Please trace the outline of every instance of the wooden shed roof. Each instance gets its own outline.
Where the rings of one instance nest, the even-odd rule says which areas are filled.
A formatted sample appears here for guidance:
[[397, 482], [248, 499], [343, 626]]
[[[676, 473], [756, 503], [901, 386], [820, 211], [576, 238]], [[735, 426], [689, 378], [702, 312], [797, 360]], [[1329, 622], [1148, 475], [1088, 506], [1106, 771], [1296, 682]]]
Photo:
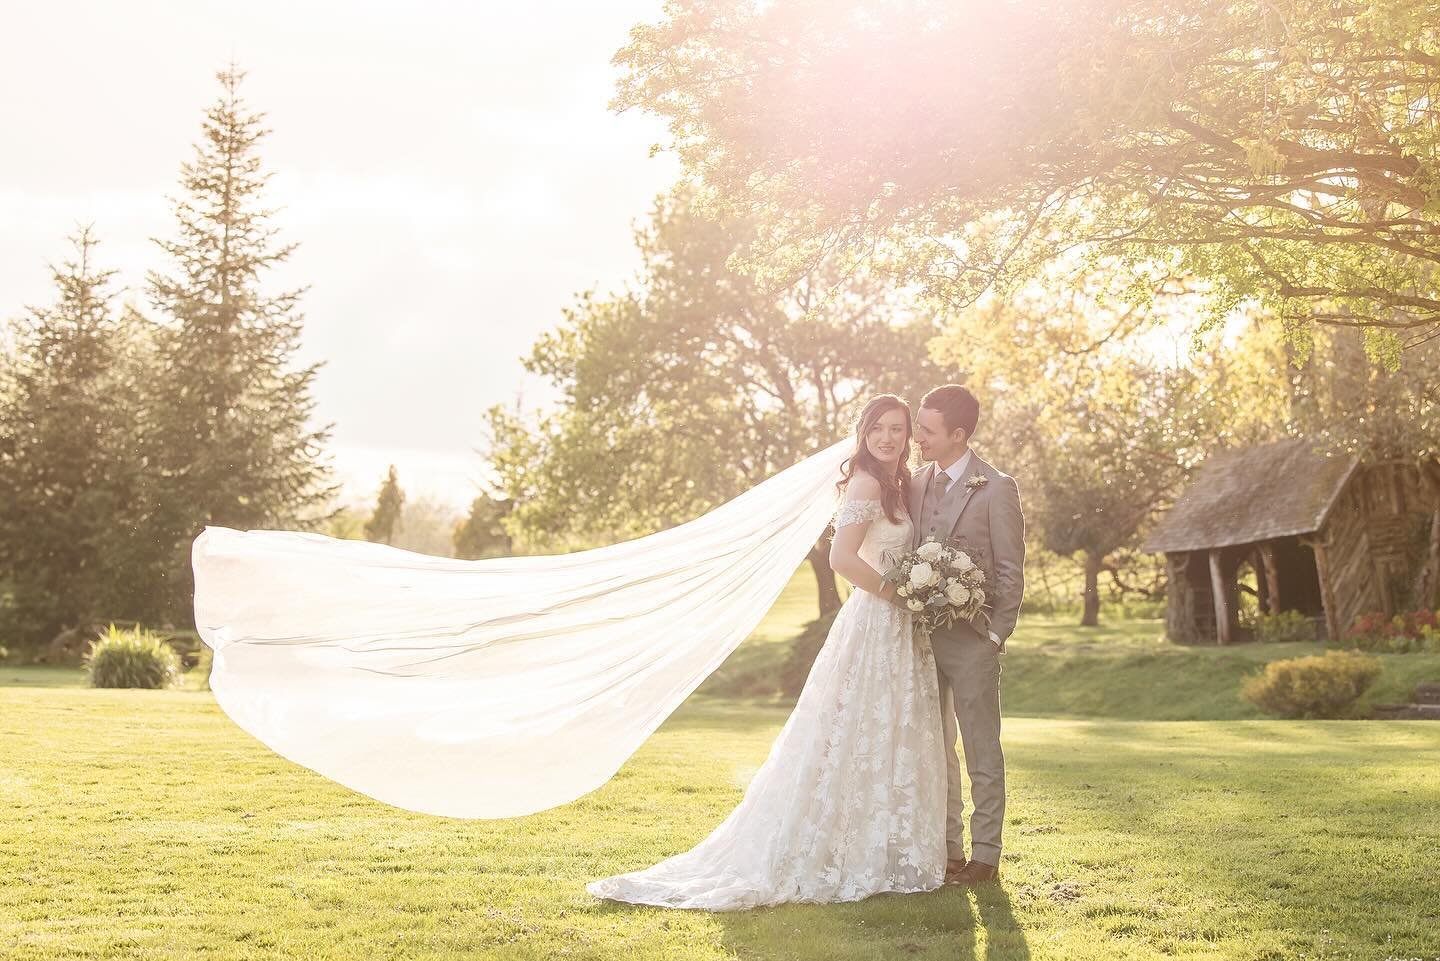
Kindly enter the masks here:
[[1223, 451], [1208, 459], [1147, 539], [1144, 549], [1151, 552], [1180, 552], [1238, 545], [1317, 531], [1358, 463], [1357, 458], [1333, 457], [1315, 453], [1309, 440], [1298, 438], [1262, 445]]

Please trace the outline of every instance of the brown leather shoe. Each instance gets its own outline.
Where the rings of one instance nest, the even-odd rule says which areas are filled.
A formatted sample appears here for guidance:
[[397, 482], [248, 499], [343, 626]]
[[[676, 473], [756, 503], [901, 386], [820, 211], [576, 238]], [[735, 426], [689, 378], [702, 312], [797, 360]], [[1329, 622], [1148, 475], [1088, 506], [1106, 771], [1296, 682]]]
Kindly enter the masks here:
[[944, 876], [944, 883], [949, 884], [956, 883], [959, 876], [969, 862], [963, 858], [947, 860]]
[[999, 881], [999, 871], [997, 866], [974, 860], [970, 860], [955, 877], [954, 883], [971, 886], [990, 881]]

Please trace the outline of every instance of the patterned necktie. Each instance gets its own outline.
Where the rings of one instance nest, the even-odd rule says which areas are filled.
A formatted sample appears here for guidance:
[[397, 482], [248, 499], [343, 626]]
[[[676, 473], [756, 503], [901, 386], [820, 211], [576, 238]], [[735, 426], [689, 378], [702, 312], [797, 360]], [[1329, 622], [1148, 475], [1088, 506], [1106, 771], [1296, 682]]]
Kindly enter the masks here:
[[942, 497], [947, 493], [950, 486], [950, 478], [947, 472], [937, 470], [934, 479], [934, 483], [937, 499]]

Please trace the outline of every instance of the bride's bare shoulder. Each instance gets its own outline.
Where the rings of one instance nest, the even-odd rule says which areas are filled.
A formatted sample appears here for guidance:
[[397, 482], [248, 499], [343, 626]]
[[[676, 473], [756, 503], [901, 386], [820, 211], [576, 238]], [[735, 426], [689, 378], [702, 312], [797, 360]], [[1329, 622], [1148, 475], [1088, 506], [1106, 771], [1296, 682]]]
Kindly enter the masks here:
[[846, 496], [848, 500], [871, 499], [879, 499], [883, 491], [879, 481], [867, 471], [857, 470], [846, 485]]

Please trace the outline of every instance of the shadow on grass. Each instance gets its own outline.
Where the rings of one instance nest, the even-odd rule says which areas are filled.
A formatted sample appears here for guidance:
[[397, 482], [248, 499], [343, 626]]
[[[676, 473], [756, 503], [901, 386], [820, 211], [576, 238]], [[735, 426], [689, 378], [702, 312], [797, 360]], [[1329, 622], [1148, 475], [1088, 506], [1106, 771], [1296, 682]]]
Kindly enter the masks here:
[[[973, 890], [952, 886], [934, 892], [907, 895], [881, 894], [862, 901], [829, 905], [794, 904], [740, 911], [707, 913], [721, 926], [723, 946], [741, 960], [779, 958], [797, 961], [857, 961], [882, 957], [969, 961], [1030, 961], [1031, 952], [1008, 893], [1002, 885], [987, 884]], [[593, 910], [620, 918], [667, 912], [663, 909], [604, 902]]]

